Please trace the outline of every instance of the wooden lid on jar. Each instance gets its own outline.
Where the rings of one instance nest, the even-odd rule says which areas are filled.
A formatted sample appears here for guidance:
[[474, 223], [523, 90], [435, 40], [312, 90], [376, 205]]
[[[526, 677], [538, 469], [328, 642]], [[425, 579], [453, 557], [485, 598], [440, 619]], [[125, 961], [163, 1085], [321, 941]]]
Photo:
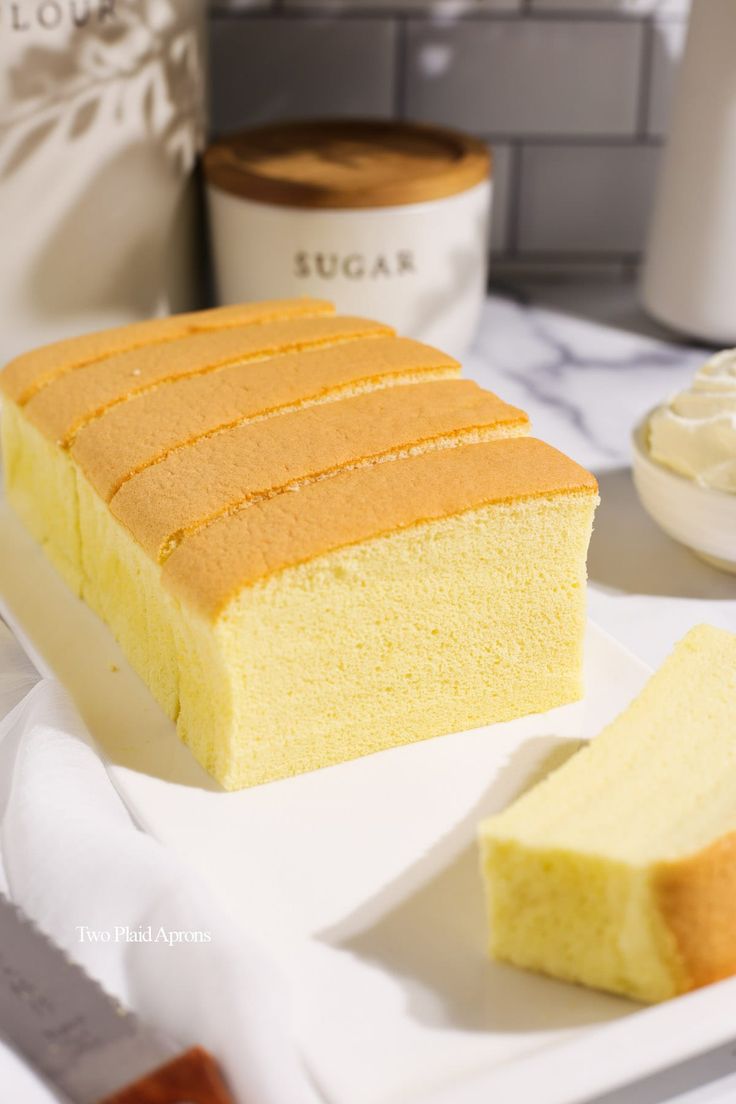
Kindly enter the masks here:
[[204, 156], [205, 174], [209, 185], [241, 197], [265, 203], [302, 208], [374, 208], [424, 202], [461, 193], [488, 178], [491, 170], [490, 152], [483, 143], [460, 132], [412, 123], [365, 120], [327, 120], [323, 121], [282, 123], [251, 129], [223, 138], [210, 146]]

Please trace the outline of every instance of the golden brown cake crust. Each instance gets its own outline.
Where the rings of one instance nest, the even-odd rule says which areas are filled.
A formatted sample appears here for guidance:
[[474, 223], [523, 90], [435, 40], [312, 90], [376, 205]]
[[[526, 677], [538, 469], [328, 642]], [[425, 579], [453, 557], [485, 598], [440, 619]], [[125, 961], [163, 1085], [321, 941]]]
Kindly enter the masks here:
[[380, 336], [346, 342], [328, 347], [280, 355], [265, 360], [233, 365], [204, 376], [189, 377], [145, 393], [115, 407], [79, 431], [72, 447], [72, 455], [100, 495], [109, 500], [125, 479], [166, 455], [169, 451], [214, 431], [253, 417], [306, 402], [315, 402], [351, 387], [383, 386], [398, 378], [419, 379], [436, 374], [456, 375], [460, 364], [444, 354], [413, 340]]
[[329, 314], [334, 312], [334, 304], [324, 300], [305, 298], [247, 303], [154, 319], [64, 340], [34, 349], [10, 361], [0, 375], [0, 390], [19, 405], [23, 405], [41, 388], [68, 372], [110, 356], [148, 345], [165, 343], [191, 334], [213, 332], [231, 327], [290, 317]]
[[231, 429], [200, 440], [190, 446], [170, 453], [168, 457], [125, 482], [110, 502], [112, 511], [153, 558], [160, 558], [168, 542], [180, 538], [251, 498], [282, 490], [298, 481], [324, 476], [346, 466], [375, 459], [434, 440], [477, 429], [523, 427], [527, 416], [469, 380], [427, 382], [375, 391]]
[[682, 991], [703, 986], [736, 974], [736, 832], [732, 832], [695, 854], [684, 859], [658, 864], [653, 874], [655, 895], [664, 924], [672, 933], [681, 962], [683, 974]]
[[101, 414], [104, 410], [137, 394], [172, 380], [207, 372], [226, 364], [273, 355], [277, 353], [329, 344], [356, 337], [393, 334], [391, 327], [363, 319], [345, 316], [286, 318], [285, 319], [189, 336], [160, 345], [149, 345], [107, 358], [65, 375], [43, 388], [24, 407], [26, 415], [32, 423], [50, 438], [65, 447], [69, 446], [79, 428]]
[[173, 552], [162, 569], [166, 585], [206, 616], [214, 619], [239, 591], [280, 571], [342, 547], [346, 547], [428, 521], [455, 515], [486, 505], [571, 494], [595, 496], [598, 483], [590, 473], [552, 447], [533, 438], [521, 437], [429, 452], [382, 464], [358, 468], [303, 486], [297, 493], [280, 495], [250, 504], [233, 514], [224, 516], [184, 540]]

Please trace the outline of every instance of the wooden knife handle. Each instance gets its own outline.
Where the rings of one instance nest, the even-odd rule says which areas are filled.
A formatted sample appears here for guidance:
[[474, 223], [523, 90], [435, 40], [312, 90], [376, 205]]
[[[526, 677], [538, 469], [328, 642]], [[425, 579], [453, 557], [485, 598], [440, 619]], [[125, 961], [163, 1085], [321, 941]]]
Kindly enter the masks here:
[[138, 1081], [101, 1100], [98, 1104], [236, 1104], [234, 1099], [227, 1088], [216, 1063], [207, 1051], [199, 1047], [193, 1047]]

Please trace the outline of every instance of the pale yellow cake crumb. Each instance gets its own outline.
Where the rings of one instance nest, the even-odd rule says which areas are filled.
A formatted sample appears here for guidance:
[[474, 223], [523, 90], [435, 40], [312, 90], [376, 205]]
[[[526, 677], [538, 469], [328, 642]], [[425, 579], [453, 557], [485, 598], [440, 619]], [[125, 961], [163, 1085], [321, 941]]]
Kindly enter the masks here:
[[590, 744], [505, 811], [480, 825], [482, 866], [488, 894], [491, 954], [506, 962], [647, 1001], [658, 1001], [736, 973], [736, 635], [702, 624], [686, 636], [632, 704]]

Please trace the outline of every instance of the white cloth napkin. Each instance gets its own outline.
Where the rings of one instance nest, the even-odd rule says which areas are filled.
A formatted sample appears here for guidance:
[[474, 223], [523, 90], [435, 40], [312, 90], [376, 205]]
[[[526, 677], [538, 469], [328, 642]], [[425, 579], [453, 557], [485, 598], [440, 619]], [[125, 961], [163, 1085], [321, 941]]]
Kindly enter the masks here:
[[[156, 841], [136, 828], [85, 734], [83, 724], [66, 691], [53, 679], [40, 676], [5, 623], [0, 622], [0, 877], [9, 896], [61, 946], [128, 1007], [183, 1046], [200, 1043], [218, 1058], [239, 1104], [316, 1104], [319, 1099], [300, 1060], [290, 1032], [288, 1000], [284, 980], [265, 952], [247, 939], [213, 900], [197, 875]], [[8, 1049], [0, 1049], [0, 1082], [3, 1098], [29, 1104], [45, 1104], [58, 1098]], [[154, 933], [207, 932], [208, 942], [129, 942], [121, 929], [149, 929]], [[110, 942], [96, 942], [89, 932], [111, 932]]]

